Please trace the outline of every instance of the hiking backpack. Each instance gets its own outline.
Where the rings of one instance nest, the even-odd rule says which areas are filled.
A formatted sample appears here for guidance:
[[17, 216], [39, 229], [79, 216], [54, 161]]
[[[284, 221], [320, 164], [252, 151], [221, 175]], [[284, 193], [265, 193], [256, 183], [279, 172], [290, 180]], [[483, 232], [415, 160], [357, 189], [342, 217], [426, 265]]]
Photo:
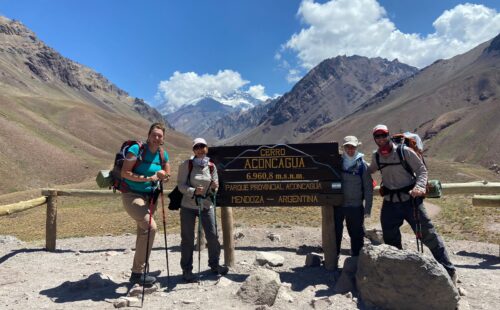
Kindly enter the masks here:
[[407, 147], [413, 150], [426, 166], [423, 156], [423, 144], [419, 136], [416, 134], [408, 132], [392, 135], [391, 140], [397, 145], [396, 152], [400, 161], [399, 163], [380, 164], [380, 154], [376, 151], [375, 157], [377, 164], [378, 169], [381, 170], [387, 166], [394, 165], [402, 165], [403, 167], [410, 175], [415, 176], [414, 172], [408, 163], [405, 157], [404, 152], [404, 148]]
[[[168, 194], [169, 200], [170, 200], [168, 208], [170, 210], [176, 210], [180, 209], [183, 196], [183, 195], [178, 188], [178, 186], [176, 186], [172, 191], [172, 192]], [[190, 177], [193, 167], [193, 161], [191, 158], [188, 163], [188, 171], [187, 182], [191, 183], [190, 182]], [[209, 167], [211, 178], [213, 178], [214, 167], [214, 163], [210, 160], [209, 163]]]
[[[397, 145], [396, 152], [399, 158], [400, 163], [380, 164], [380, 155], [377, 151], [375, 155], [378, 169], [381, 170], [387, 166], [392, 165], [396, 165], [401, 164], [406, 171], [412, 176], [415, 177], [415, 173], [407, 161], [404, 154], [404, 149], [405, 147], [409, 148], [414, 151], [417, 155], [422, 161], [427, 168], [424, 158], [423, 153], [423, 143], [419, 135], [415, 133], [406, 132], [392, 135], [391, 140]], [[426, 197], [433, 198], [437, 198], [441, 197], [442, 191], [441, 192], [442, 187], [439, 180], [428, 180], [426, 187]]]
[[[122, 145], [119, 152], [115, 156], [114, 164], [113, 168], [110, 173], [111, 179], [112, 180], [111, 184], [110, 189], [112, 188], [115, 193], [116, 189], [122, 192], [128, 191], [126, 189], [126, 184], [121, 176], [121, 171], [127, 154], [130, 147], [137, 144], [139, 146], [139, 150], [137, 158], [135, 163], [132, 169], [132, 171], [136, 169], [140, 164], [143, 160], [143, 154], [147, 145], [141, 141], [131, 140], [126, 140]], [[162, 149], [161, 146], [159, 150], [160, 154], [160, 164], [163, 170], [166, 164], [163, 147]]]

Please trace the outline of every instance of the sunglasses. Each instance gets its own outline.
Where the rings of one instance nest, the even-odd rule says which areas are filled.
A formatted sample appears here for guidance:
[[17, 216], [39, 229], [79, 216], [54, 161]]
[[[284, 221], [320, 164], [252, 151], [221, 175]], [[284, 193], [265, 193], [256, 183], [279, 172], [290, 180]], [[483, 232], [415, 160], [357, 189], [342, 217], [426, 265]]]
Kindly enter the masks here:
[[193, 150], [205, 148], [207, 146], [203, 144], [195, 144], [197, 145], [193, 146]]
[[374, 135], [374, 137], [375, 139], [386, 138], [388, 137], [388, 134], [378, 134]]

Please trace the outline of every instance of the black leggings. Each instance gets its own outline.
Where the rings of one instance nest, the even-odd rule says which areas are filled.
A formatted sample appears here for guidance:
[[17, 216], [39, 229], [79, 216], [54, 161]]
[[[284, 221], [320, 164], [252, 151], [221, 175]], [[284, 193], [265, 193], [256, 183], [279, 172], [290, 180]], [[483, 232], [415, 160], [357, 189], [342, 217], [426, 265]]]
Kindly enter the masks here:
[[343, 225], [344, 219], [346, 222], [347, 229], [349, 235], [351, 239], [351, 256], [358, 256], [361, 249], [363, 245], [364, 229], [364, 217], [363, 206], [357, 207], [336, 207], [334, 210], [334, 218], [335, 224], [336, 242], [337, 254], [341, 254], [340, 253], [343, 231]]

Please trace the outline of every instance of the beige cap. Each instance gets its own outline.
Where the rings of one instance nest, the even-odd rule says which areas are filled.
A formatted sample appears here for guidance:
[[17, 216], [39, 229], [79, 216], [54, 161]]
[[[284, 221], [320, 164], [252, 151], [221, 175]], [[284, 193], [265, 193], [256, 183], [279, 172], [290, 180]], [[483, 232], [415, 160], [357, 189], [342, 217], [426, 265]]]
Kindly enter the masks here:
[[352, 136], [346, 136], [345, 138], [344, 136], [344, 141], [343, 146], [350, 145], [357, 147], [362, 144], [357, 138], [358, 137]]
[[193, 147], [198, 144], [203, 144], [203, 145], [207, 146], [207, 143], [205, 139], [201, 138], [195, 138], [193, 141]]

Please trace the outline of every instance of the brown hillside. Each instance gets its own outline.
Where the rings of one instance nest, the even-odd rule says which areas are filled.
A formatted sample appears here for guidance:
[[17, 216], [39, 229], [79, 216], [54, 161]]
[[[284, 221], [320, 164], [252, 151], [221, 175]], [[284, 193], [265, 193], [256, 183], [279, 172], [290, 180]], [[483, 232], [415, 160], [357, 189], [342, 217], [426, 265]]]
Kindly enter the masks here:
[[398, 83], [392, 87], [381, 92], [361, 106], [357, 111], [340, 120], [324, 126], [303, 141], [321, 142], [335, 140], [339, 141], [344, 135], [355, 134], [374, 148], [371, 136], [371, 128], [379, 123], [386, 123], [392, 132], [408, 130], [415, 131], [424, 137], [428, 156], [437, 157], [447, 160], [477, 162], [487, 165], [500, 161], [500, 146], [497, 142], [500, 135], [500, 97], [500, 52], [497, 44], [500, 39], [499, 35], [493, 40], [485, 43], [466, 53], [447, 60], [437, 61], [414, 76]]
[[[161, 115], [139, 99], [133, 98], [91, 69], [65, 58], [36, 38], [35, 34], [19, 23], [0, 16], [0, 194], [32, 188], [79, 182], [94, 177], [99, 169], [109, 168], [116, 152], [122, 142], [128, 139], [145, 139], [151, 122], [162, 120]], [[181, 152], [189, 151], [189, 138], [170, 129], [166, 135], [167, 149], [174, 158]]]

